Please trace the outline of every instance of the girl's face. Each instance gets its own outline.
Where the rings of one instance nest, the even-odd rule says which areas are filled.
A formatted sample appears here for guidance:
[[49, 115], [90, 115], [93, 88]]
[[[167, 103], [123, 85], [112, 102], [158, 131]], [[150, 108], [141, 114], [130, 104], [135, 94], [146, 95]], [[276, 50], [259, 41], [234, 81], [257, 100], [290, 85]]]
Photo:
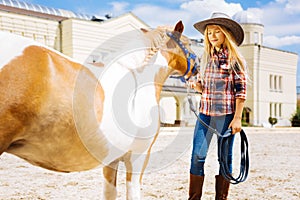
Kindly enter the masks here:
[[213, 47], [216, 47], [214, 48], [219, 49], [224, 42], [225, 40], [225, 36], [224, 34], [218, 26], [214, 25], [207, 25], [207, 32], [209, 41]]

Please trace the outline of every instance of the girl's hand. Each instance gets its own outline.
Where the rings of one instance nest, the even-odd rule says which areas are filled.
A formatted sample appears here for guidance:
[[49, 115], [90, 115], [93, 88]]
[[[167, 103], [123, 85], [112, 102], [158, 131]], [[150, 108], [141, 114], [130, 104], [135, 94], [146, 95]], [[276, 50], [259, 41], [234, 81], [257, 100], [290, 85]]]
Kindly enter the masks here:
[[242, 128], [241, 117], [234, 117], [229, 126], [229, 128], [233, 129], [232, 130], [232, 134], [235, 134], [241, 131]]
[[236, 108], [235, 112], [234, 117], [229, 126], [232, 130], [232, 134], [234, 134], [240, 132], [242, 128], [242, 114], [245, 100], [243, 99], [237, 98], [236, 101]]
[[194, 79], [190, 79], [187, 84], [187, 87], [189, 87], [195, 90], [200, 93], [202, 92], [202, 87], [201, 83]]

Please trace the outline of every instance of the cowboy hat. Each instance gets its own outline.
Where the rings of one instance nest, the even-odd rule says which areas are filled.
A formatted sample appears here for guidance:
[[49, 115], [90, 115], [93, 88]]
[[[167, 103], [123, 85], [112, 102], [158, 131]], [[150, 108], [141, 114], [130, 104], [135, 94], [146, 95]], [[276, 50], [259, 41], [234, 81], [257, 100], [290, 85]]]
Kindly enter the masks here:
[[194, 26], [200, 33], [204, 34], [204, 33], [206, 26], [212, 24], [217, 25], [221, 25], [221, 26], [226, 28], [231, 33], [234, 38], [236, 43], [238, 46], [242, 44], [244, 37], [244, 32], [242, 28], [239, 23], [238, 23], [233, 20], [227, 15], [223, 13], [219, 12], [213, 12], [210, 19], [205, 20], [195, 23]]

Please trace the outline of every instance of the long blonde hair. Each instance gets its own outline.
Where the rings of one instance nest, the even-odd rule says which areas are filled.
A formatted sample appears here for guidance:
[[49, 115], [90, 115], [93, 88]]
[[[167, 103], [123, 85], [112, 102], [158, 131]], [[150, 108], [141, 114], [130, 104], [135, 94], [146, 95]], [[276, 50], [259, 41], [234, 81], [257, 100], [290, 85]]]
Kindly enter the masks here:
[[[247, 70], [246, 63], [244, 58], [239, 52], [237, 49], [237, 46], [234, 39], [232, 35], [227, 29], [222, 27], [223, 26], [216, 25], [222, 32], [225, 36], [225, 39], [223, 44], [223, 48], [227, 48], [228, 50], [228, 63], [233, 70], [237, 70], [242, 71], [246, 74], [247, 74]], [[214, 48], [209, 41], [208, 36], [207, 29], [206, 27], [204, 34], [204, 52], [201, 59], [200, 68], [200, 74], [201, 78], [203, 78], [205, 71], [206, 67], [207, 67], [214, 52]]]

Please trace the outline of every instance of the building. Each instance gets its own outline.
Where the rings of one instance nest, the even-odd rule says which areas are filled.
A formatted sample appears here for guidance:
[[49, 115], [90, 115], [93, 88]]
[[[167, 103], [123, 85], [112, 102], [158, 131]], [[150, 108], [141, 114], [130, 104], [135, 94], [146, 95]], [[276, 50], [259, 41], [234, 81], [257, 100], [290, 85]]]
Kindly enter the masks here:
[[[109, 14], [106, 17], [92, 16], [80, 14], [65, 10], [52, 8], [14, 0], [0, 0], [0, 30], [9, 32], [33, 39], [59, 51], [77, 60], [82, 63], [86, 61], [94, 50], [100, 45], [117, 35], [121, 35], [125, 32], [128, 32], [142, 28], [148, 28], [150, 27], [130, 12], [116, 18], [110, 18]], [[116, 43], [110, 43], [107, 52], [114, 51], [123, 42], [128, 41], [124, 38], [120, 38]]]
[[233, 17], [233, 19], [239, 22], [243, 27], [245, 34], [244, 42], [240, 48], [241, 52], [246, 59], [250, 76], [250, 82], [248, 90], [247, 100], [245, 105], [246, 107], [244, 111], [244, 120], [252, 125], [261, 126], [261, 125], [268, 126], [268, 117], [276, 117], [278, 121], [277, 126], [290, 126], [290, 120], [289, 120], [296, 110], [297, 99], [296, 84], [296, 79], [298, 55], [295, 53], [284, 51], [263, 46], [264, 27], [254, 14], [244, 11], [236, 13]]
[[[15, 0], [0, 0], [0, 30], [9, 32], [33, 39], [59, 51], [67, 55], [84, 64], [94, 63], [102, 60], [107, 55], [117, 50], [119, 46], [126, 43], [131, 38], [135, 37], [136, 30], [143, 28], [151, 28], [132, 13], [128, 13], [114, 18], [108, 15], [102, 16], [94, 16], [75, 13], [70, 11], [42, 6]], [[278, 118], [278, 125], [290, 125], [289, 119], [296, 109], [296, 80], [297, 54], [270, 48], [263, 46], [263, 35], [264, 27], [258, 20], [249, 13], [243, 11], [233, 16], [237, 21], [241, 23], [245, 31], [245, 39], [243, 45], [239, 48], [246, 59], [248, 64], [251, 81], [248, 91], [248, 95], [246, 105], [244, 112], [244, 120], [248, 123], [257, 126], [267, 125], [269, 116]], [[173, 125], [194, 125], [196, 120], [194, 113], [190, 112], [186, 89], [180, 80], [172, 79], [168, 79], [166, 82], [162, 92], [161, 104], [162, 108], [162, 123]], [[192, 47], [199, 56], [202, 54], [203, 48], [200, 41], [192, 40]], [[191, 91], [195, 106], [198, 107], [200, 96]]]

